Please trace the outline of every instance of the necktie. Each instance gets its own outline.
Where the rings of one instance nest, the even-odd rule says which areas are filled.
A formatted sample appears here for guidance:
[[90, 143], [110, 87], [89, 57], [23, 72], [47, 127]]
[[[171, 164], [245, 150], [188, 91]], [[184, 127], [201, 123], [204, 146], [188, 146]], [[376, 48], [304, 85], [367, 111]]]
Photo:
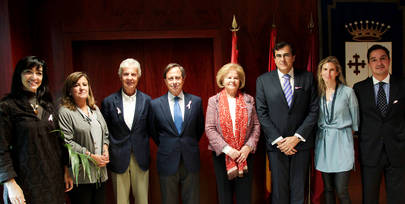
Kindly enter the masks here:
[[384, 118], [386, 115], [388, 106], [387, 105], [386, 92], [385, 94], [384, 87], [383, 89], [385, 83], [383, 82], [379, 82], [379, 87], [377, 97], [377, 107], [378, 109], [381, 113]]
[[287, 102], [289, 107], [291, 107], [292, 95], [292, 90], [290, 82], [290, 77], [292, 77], [288, 74], [286, 74], [283, 76], [284, 82], [284, 87], [283, 89], [285, 96]]
[[179, 99], [180, 99], [177, 95], [174, 99], [174, 122], [176, 127], [179, 134], [181, 133], [182, 123], [183, 123], [182, 119], [182, 115], [179, 103]]

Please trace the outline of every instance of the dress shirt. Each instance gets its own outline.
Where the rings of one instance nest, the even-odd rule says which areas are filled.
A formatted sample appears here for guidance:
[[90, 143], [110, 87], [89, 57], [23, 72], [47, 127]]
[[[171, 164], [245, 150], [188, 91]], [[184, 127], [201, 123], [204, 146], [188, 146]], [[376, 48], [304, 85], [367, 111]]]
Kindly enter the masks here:
[[[389, 73], [386, 78], [380, 82], [384, 82], [384, 87], [383, 85], [384, 91], [386, 96], [387, 104], [389, 104], [389, 91], [390, 85], [389, 83], [390, 77]], [[379, 88], [379, 84], [377, 84], [381, 81], [379, 81], [373, 76], [372, 78], [373, 80], [375, 96], [375, 101], [377, 105], [378, 92]]]
[[[294, 88], [295, 90], [294, 83], [294, 68], [291, 68], [290, 72], [288, 73], [286, 73], [290, 75], [290, 82], [292, 93], [293, 95], [294, 93]], [[284, 89], [284, 85], [285, 79], [282, 77], [286, 74], [282, 73], [278, 68], [277, 70], [279, 79], [282, 90]], [[293, 135], [297, 137], [303, 142], [307, 141], [300, 135], [301, 134], [296, 133]], [[278, 142], [283, 139], [283, 136], [280, 136], [271, 143], [273, 145], [274, 145]]]
[[[171, 115], [174, 122], [174, 99], [176, 97], [169, 92], [168, 93], [168, 99]], [[179, 98], [178, 102], [181, 110], [182, 115], [182, 119], [184, 122], [184, 111], [185, 107], [184, 102], [184, 95], [182, 91], [178, 96]]]
[[134, 116], [135, 112], [136, 104], [136, 95], [137, 91], [135, 89], [135, 93], [131, 96], [128, 96], [122, 89], [123, 112], [124, 120], [128, 128], [131, 130], [133, 123]]
[[[292, 68], [289, 73], [286, 73], [290, 75], [290, 82], [292, 93], [293, 95], [294, 93], [294, 68]], [[282, 89], [283, 91], [284, 89], [284, 85], [285, 79], [282, 77], [286, 74], [282, 73], [278, 68], [277, 70], [279, 79]]]

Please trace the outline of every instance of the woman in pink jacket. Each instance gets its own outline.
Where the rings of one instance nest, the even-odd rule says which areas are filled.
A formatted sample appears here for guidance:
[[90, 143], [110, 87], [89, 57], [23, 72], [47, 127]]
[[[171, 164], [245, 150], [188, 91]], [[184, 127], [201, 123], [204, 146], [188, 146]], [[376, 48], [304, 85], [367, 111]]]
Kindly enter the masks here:
[[245, 74], [241, 65], [229, 63], [223, 66], [218, 72], [216, 78], [217, 85], [224, 89], [210, 98], [208, 104], [206, 118], [205, 129], [209, 142], [209, 149], [213, 151], [213, 160], [216, 177], [219, 203], [224, 204], [233, 203], [233, 199], [234, 193], [237, 203], [251, 203], [251, 190], [253, 171], [253, 159], [251, 153], [255, 152], [257, 143], [260, 135], [260, 126], [256, 112], [254, 98], [247, 94], [240, 91], [245, 85]]

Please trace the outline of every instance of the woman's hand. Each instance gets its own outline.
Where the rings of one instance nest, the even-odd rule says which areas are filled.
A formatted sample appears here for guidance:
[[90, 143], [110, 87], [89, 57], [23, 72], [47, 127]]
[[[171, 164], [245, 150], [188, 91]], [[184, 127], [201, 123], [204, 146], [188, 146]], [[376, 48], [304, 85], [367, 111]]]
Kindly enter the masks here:
[[73, 180], [70, 175], [67, 166], [63, 167], [65, 168], [64, 175], [65, 188], [65, 192], [67, 192], [71, 190], [72, 190], [73, 186]]
[[107, 158], [103, 155], [99, 155], [91, 154], [91, 156], [90, 154], [91, 158], [95, 160], [98, 167], [102, 167], [106, 166], [107, 163], [109, 163], [109, 159]]
[[231, 147], [229, 153], [228, 151], [227, 156], [231, 157], [232, 160], [235, 160], [240, 156], [240, 152], [237, 150]]
[[251, 148], [249, 146], [245, 145], [246, 146], [243, 146], [239, 152], [240, 152], [240, 156], [238, 157], [236, 161], [239, 163], [241, 163], [245, 161], [246, 161], [247, 158], [251, 151]]
[[26, 202], [24, 196], [23, 192], [19, 185], [16, 183], [14, 177], [6, 182], [5, 183], [5, 187], [6, 187], [8, 192], [8, 196], [12, 204], [23, 204]]
[[104, 144], [103, 147], [103, 151], [102, 155], [103, 155], [105, 160], [108, 161], [107, 164], [109, 161], [109, 156], [108, 145]]

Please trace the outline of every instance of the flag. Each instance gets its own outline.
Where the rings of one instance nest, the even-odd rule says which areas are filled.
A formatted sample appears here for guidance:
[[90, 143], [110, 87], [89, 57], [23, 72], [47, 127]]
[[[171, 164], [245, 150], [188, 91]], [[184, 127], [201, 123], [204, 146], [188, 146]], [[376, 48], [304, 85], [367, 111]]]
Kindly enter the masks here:
[[[317, 74], [318, 52], [317, 48], [318, 42], [316, 41], [318, 32], [316, 32], [315, 25], [313, 20], [312, 13], [311, 13], [309, 26], [308, 47], [307, 71], [312, 72], [314, 76]], [[321, 203], [320, 198], [324, 190], [323, 185], [323, 181], [321, 172], [315, 169], [314, 159], [312, 159], [311, 165], [310, 182], [310, 200], [312, 204], [319, 204]], [[312, 152], [312, 158], [315, 158], [314, 157], [314, 152]]]
[[276, 43], [277, 31], [277, 29], [274, 23], [272, 26], [270, 37], [269, 55], [268, 70], [269, 71], [275, 70], [276, 68], [276, 66], [274, 60], [273, 49]]
[[315, 76], [317, 69], [317, 62], [316, 43], [316, 33], [312, 30], [314, 29], [310, 29], [309, 37], [308, 42], [309, 43], [307, 47], [308, 47], [308, 55], [307, 66], [307, 70], [308, 72], [312, 72]]
[[[310, 183], [312, 184], [311, 188], [311, 203], [314, 204], [320, 204], [321, 202], [321, 197], [323, 193], [324, 190], [323, 185], [323, 181], [321, 172], [315, 169], [314, 160], [312, 159], [311, 172]], [[314, 158], [313, 156], [311, 157]]]
[[233, 63], [237, 64], [238, 62], [238, 56], [237, 39], [237, 35], [236, 33], [239, 29], [236, 19], [235, 15], [233, 15], [232, 26], [231, 30], [232, 32], [232, 42], [231, 59], [231, 63]]
[[232, 31], [232, 42], [231, 59], [231, 63], [233, 63], [237, 64], [238, 62], [238, 55], [237, 40], [237, 36], [236, 31]]
[[[276, 69], [276, 66], [274, 60], [273, 49], [276, 43], [277, 31], [275, 24], [273, 24], [272, 27], [270, 35], [269, 53], [268, 70], [269, 72]], [[267, 153], [266, 155], [266, 198], [269, 198], [271, 191], [271, 172], [269, 168], [269, 161]]]

